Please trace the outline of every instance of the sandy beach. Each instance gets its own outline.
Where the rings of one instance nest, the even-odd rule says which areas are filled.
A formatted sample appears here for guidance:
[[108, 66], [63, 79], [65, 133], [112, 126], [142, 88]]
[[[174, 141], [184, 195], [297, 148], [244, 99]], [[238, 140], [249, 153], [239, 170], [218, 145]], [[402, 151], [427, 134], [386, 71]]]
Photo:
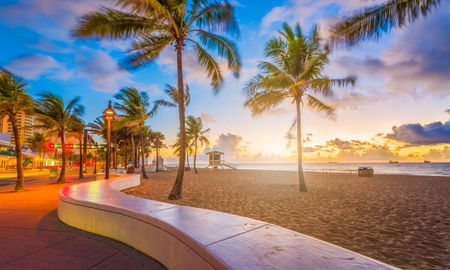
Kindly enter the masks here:
[[376, 175], [372, 178], [364, 178], [348, 174], [305, 173], [306, 182], [309, 189], [308, 193], [299, 193], [296, 173], [285, 171], [219, 170], [200, 169], [199, 174], [192, 172], [186, 172], [183, 190], [183, 199], [178, 201], [169, 201], [167, 197], [174, 181], [176, 171], [172, 168], [169, 172], [149, 173], [150, 179], [144, 180], [140, 187], [130, 189], [124, 192], [136, 196], [161, 201], [227, 212], [268, 222], [321, 239], [404, 269], [450, 269], [450, 177], [438, 177], [390, 175]]

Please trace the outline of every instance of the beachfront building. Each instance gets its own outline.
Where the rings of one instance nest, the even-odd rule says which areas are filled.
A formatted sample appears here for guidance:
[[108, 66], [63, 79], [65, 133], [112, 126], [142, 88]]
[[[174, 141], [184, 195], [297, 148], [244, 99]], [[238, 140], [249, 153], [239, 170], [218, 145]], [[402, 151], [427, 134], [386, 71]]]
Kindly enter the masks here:
[[[22, 145], [28, 146], [27, 140], [32, 136], [33, 130], [33, 119], [34, 121], [33, 115], [25, 113], [26, 112], [19, 112], [17, 115], [17, 120], [19, 135], [21, 139]], [[12, 126], [10, 122], [8, 120], [8, 116], [4, 116], [0, 121], [0, 132], [3, 133], [7, 133], [11, 134], [11, 144], [15, 143]]]
[[6, 171], [8, 167], [15, 166], [16, 162], [16, 154], [15, 150], [14, 145], [11, 144], [10, 139], [10, 134], [8, 133], [0, 133], [0, 171]]
[[222, 166], [222, 160], [221, 156], [225, 154], [222, 152], [216, 151], [212, 151], [205, 154], [209, 155], [209, 160], [208, 167], [217, 168], [220, 166]]

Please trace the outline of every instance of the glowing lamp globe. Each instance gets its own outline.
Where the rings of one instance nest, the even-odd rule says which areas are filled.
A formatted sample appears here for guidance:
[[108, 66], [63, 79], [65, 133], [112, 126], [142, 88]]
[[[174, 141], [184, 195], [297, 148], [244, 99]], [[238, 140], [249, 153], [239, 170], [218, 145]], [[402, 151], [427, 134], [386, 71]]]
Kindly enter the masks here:
[[109, 103], [108, 107], [104, 110], [103, 115], [104, 119], [107, 120], [114, 120], [116, 115], [116, 113], [112, 107], [111, 105], [111, 101], [109, 101]]

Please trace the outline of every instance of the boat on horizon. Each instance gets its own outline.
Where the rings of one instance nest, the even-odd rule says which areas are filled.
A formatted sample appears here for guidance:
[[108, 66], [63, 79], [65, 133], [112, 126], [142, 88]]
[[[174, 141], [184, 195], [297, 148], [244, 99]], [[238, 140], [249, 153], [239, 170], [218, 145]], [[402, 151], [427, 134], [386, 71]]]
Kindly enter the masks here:
[[389, 163], [399, 163], [399, 161], [391, 160], [389, 160]]
[[432, 162], [428, 160], [424, 160], [424, 163], [430, 163]]

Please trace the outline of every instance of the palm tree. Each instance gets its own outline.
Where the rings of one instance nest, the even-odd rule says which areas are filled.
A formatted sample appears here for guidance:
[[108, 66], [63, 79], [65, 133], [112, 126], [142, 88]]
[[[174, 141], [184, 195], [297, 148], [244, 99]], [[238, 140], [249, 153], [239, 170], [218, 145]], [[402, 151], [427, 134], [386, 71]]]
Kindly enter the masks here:
[[306, 185], [304, 180], [302, 163], [301, 118], [301, 107], [305, 104], [317, 112], [323, 113], [329, 117], [333, 117], [334, 110], [322, 102], [311, 94], [330, 95], [333, 86], [340, 86], [353, 85], [355, 80], [352, 76], [344, 79], [331, 79], [323, 74], [323, 69], [328, 62], [328, 58], [329, 50], [327, 46], [322, 45], [318, 32], [317, 25], [310, 36], [304, 36], [298, 23], [294, 30], [285, 23], [283, 26], [284, 31], [280, 31], [281, 37], [270, 39], [265, 48], [265, 56], [270, 58], [273, 62], [264, 61], [260, 63], [260, 74], [256, 75], [247, 85], [245, 89], [248, 97], [244, 105], [251, 109], [254, 115], [260, 114], [266, 111], [273, 109], [285, 101], [292, 101], [296, 106], [296, 115], [295, 122], [297, 129], [298, 173], [300, 191], [306, 192]]
[[180, 138], [181, 142], [179, 163], [176, 180], [168, 199], [181, 199], [184, 171], [185, 149], [185, 119], [183, 81], [183, 68], [182, 57], [184, 48], [187, 44], [191, 45], [197, 61], [205, 70], [214, 89], [218, 91], [223, 79], [220, 66], [208, 50], [215, 50], [220, 57], [226, 58], [228, 67], [237, 78], [239, 74], [241, 65], [240, 58], [235, 44], [225, 37], [212, 32], [222, 32], [238, 36], [239, 30], [232, 5], [226, 1], [218, 0], [214, 1], [202, 0], [175, 0], [171, 1], [159, 0], [138, 1], [134, 0], [118, 0], [113, 2], [121, 9], [104, 8], [97, 12], [89, 13], [82, 17], [77, 28], [74, 33], [76, 37], [93, 37], [113, 39], [122, 39], [129, 38], [134, 41], [130, 51], [133, 55], [128, 59], [129, 67], [136, 68], [148, 64], [158, 57], [164, 48], [174, 46], [176, 52], [177, 66], [177, 74], [178, 102]]
[[161, 148], [165, 148], [166, 146], [163, 142], [165, 138], [164, 134], [160, 133], [162, 132], [157, 132], [153, 131], [152, 133], [151, 131], [152, 145], [152, 149], [153, 147], [156, 151], [156, 172], [160, 171], [159, 170], [159, 151]]
[[41, 159], [40, 166], [41, 167], [40, 169], [42, 170], [43, 163], [42, 154], [41, 156], [42, 150], [43, 148], [44, 150], [44, 156], [45, 154], [45, 137], [43, 133], [38, 132], [34, 132], [33, 134], [27, 141], [30, 145], [32, 148], [36, 148], [38, 152], [39, 158]]
[[[185, 168], [186, 171], [190, 171], [191, 170], [189, 160], [189, 154], [190, 156], [193, 152], [192, 145], [188, 137], [186, 137], [186, 142], [185, 140], [186, 146], [185, 145], [186, 153], [186, 158], [187, 168]], [[173, 154], [179, 156], [180, 154], [180, 134], [181, 133], [177, 132], [177, 138], [176, 142], [172, 145], [172, 148], [174, 148]]]
[[76, 119], [83, 115], [84, 109], [83, 105], [79, 105], [79, 97], [72, 99], [66, 106], [61, 98], [49, 93], [39, 95], [40, 98], [34, 103], [34, 112], [38, 117], [36, 121], [40, 123], [38, 127], [55, 134], [60, 137], [62, 148], [62, 166], [60, 176], [56, 183], [65, 183], [66, 154], [67, 150], [65, 148], [65, 136]]
[[83, 120], [76, 116], [75, 115], [73, 121], [71, 121], [69, 128], [68, 126], [68, 131], [73, 133], [78, 137], [79, 141], [79, 169], [79, 179], [83, 179], [84, 178], [83, 171], [83, 153], [82, 148], [83, 140], [83, 136], [85, 128], [85, 124], [84, 124]]
[[27, 111], [31, 108], [32, 102], [32, 98], [28, 95], [24, 89], [26, 83], [8, 71], [0, 68], [0, 119], [7, 115], [9, 121], [12, 125], [16, 151], [17, 177], [15, 191], [20, 191], [24, 189], [23, 161], [22, 146], [17, 119], [17, 113]]
[[191, 143], [193, 145], [194, 155], [194, 169], [195, 173], [198, 173], [196, 166], [196, 159], [197, 155], [198, 147], [206, 146], [207, 147], [209, 145], [209, 141], [206, 135], [210, 130], [209, 128], [205, 129], [203, 129], [203, 125], [202, 121], [200, 117], [188, 116], [187, 121], [186, 119], [187, 128], [186, 132], [187, 136], [187, 138]]
[[139, 133], [142, 157], [141, 162], [142, 162], [141, 166], [142, 170], [143, 178], [147, 179], [148, 177], [145, 170], [144, 160], [145, 146], [144, 141], [143, 130], [145, 123], [147, 119], [155, 114], [157, 107], [156, 105], [151, 111], [148, 111], [149, 103], [150, 98], [146, 92], [139, 91], [135, 88], [124, 88], [117, 94], [114, 97], [119, 100], [119, 103], [115, 103], [114, 107], [123, 113], [119, 117], [121, 124], [130, 127], [138, 127]]
[[333, 33], [331, 37], [332, 42], [343, 42], [351, 46], [358, 44], [363, 41], [375, 39], [376, 40], [380, 38], [382, 34], [390, 32], [393, 28], [403, 28], [406, 24], [415, 22], [421, 15], [425, 17], [438, 5], [440, 4], [441, 0], [390, 0], [383, 4], [367, 8], [341, 21], [332, 27], [331, 32]]
[[[163, 91], [169, 96], [170, 100], [169, 101], [162, 99], [156, 101], [154, 102], [158, 105], [170, 107], [177, 107], [178, 105], [178, 91], [175, 87], [168, 84], [166, 84], [166, 89]], [[184, 95], [185, 103], [184, 102], [185, 108], [189, 105], [191, 96], [190, 95], [189, 85], [185, 85]]]

